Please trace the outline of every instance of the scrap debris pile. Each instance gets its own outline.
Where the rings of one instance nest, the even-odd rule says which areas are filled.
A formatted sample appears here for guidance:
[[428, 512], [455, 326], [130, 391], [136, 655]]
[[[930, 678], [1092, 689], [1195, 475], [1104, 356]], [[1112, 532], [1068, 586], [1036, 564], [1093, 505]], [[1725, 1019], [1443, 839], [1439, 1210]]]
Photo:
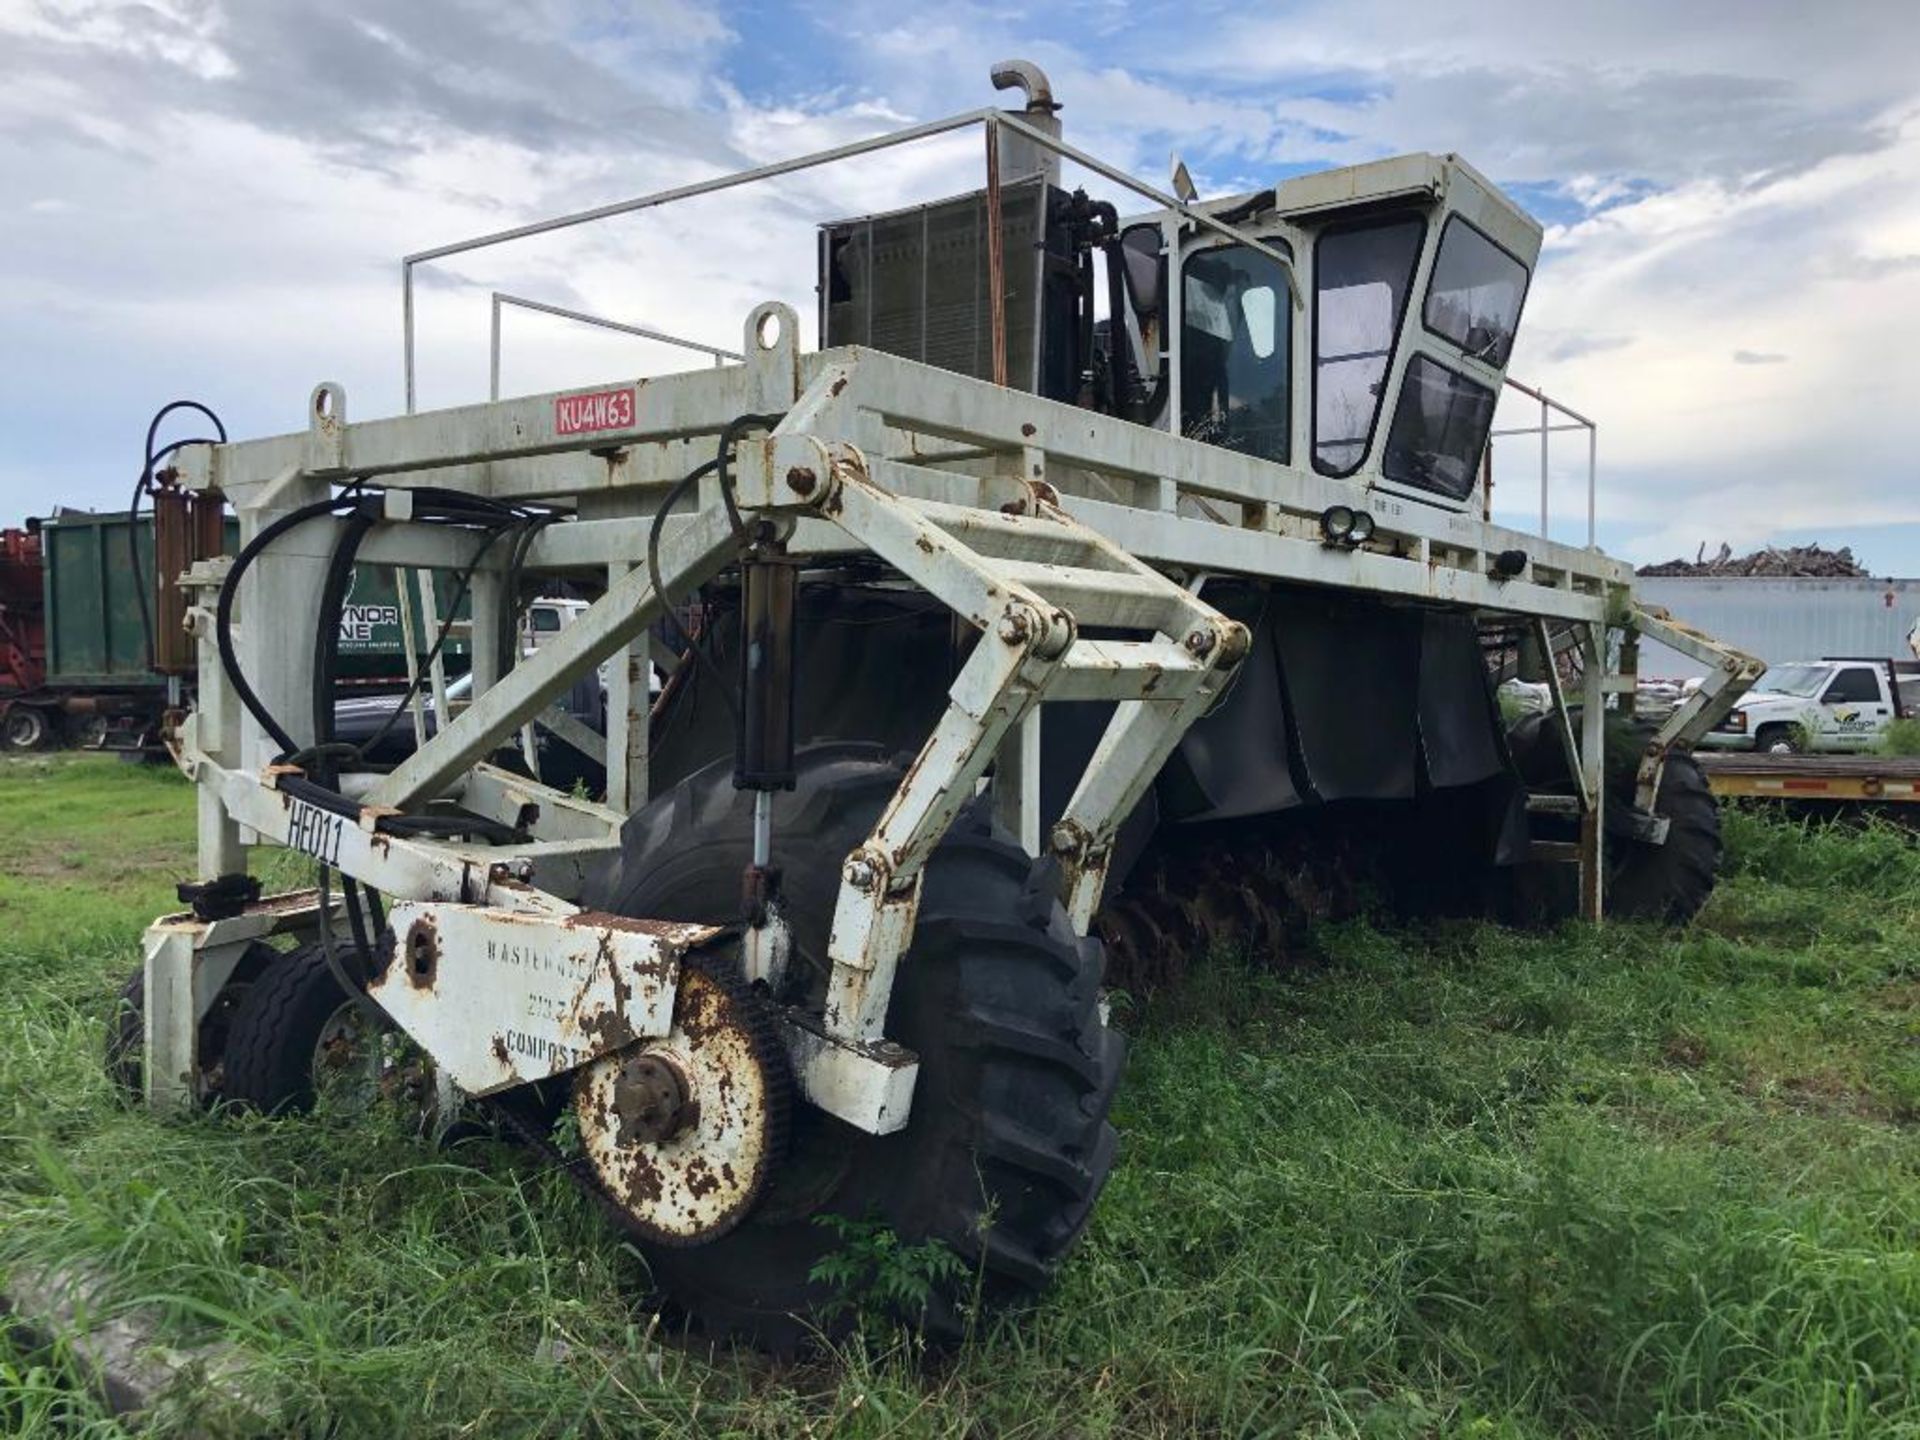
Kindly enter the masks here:
[[1783, 548], [1767, 547], [1736, 558], [1724, 542], [1715, 556], [1707, 559], [1703, 542], [1693, 561], [1678, 559], [1642, 567], [1637, 574], [1654, 577], [1683, 576], [1794, 578], [1865, 578], [1871, 573], [1857, 562], [1848, 546], [1832, 551], [1816, 545]]

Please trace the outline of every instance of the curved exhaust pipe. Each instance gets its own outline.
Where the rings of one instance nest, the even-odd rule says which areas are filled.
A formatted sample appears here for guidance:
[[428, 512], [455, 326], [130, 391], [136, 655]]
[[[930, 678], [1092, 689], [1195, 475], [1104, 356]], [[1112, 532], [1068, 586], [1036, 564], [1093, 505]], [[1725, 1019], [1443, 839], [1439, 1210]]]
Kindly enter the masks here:
[[996, 90], [1020, 89], [1026, 96], [1026, 110], [1029, 115], [1051, 115], [1062, 107], [1054, 100], [1050, 80], [1037, 64], [1027, 60], [1011, 59], [995, 63], [990, 71], [992, 84]]
[[[1051, 83], [1043, 70], [1033, 61], [1010, 59], [993, 64], [989, 75], [996, 90], [1019, 90], [1027, 103], [1018, 117], [1030, 127], [1058, 140], [1061, 136], [1060, 103], [1054, 99]], [[999, 144], [1000, 179], [1004, 184], [1041, 175], [1054, 186], [1060, 183], [1061, 161], [1058, 155], [1026, 137], [1001, 130]]]

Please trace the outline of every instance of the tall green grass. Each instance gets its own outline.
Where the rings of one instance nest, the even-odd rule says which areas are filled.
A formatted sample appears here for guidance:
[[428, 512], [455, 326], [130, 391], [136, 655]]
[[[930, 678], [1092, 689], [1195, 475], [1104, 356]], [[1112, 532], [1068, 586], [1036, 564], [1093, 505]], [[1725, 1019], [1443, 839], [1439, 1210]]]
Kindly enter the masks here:
[[1896, 756], [1920, 756], [1920, 718], [1904, 717], [1892, 721], [1883, 735], [1879, 747], [1880, 753]]
[[[391, 1125], [213, 1115], [162, 1123], [119, 1103], [99, 1073], [100, 1016], [191, 837], [191, 794], [175, 782], [71, 761], [42, 772], [0, 767], [0, 871], [19, 854], [112, 852], [135, 800], [161, 806], [135, 861], [95, 880], [84, 905], [46, 896], [42, 873], [1, 877], [0, 1266], [80, 1266], [110, 1277], [109, 1303], [156, 1311], [175, 1340], [231, 1339], [251, 1358], [248, 1387], [288, 1434], [372, 1435], [1791, 1437], [1920, 1435], [1920, 1143], [1920, 849], [1893, 827], [1824, 828], [1730, 813], [1728, 874], [1702, 920], [1682, 935], [1626, 926], [1527, 936], [1481, 925], [1327, 927], [1316, 966], [1273, 974], [1251, 957], [1213, 956], [1178, 990], [1123, 1018], [1137, 1039], [1118, 1108], [1123, 1155], [1087, 1237], [1046, 1302], [1016, 1322], [990, 1323], [955, 1356], [923, 1356], [910, 1338], [872, 1337], [796, 1366], [704, 1350], [661, 1332], [646, 1302], [646, 1267], [558, 1177], [491, 1143], [425, 1151]], [[32, 1357], [0, 1331], [0, 1432], [41, 1436], [114, 1433], [60, 1356]], [[172, 1396], [153, 1433], [245, 1430], [206, 1390]], [[31, 809], [39, 837], [22, 843], [15, 818]]]

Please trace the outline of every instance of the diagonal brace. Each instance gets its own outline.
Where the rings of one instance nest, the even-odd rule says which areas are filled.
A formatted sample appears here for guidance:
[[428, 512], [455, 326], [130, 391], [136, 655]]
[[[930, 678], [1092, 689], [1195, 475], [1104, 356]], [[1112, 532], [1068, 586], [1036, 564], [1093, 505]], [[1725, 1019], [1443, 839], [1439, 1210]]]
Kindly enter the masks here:
[[[663, 606], [652, 577], [643, 564], [627, 573], [561, 633], [475, 699], [472, 705], [368, 792], [366, 804], [397, 808], [423, 795], [436, 794], [542, 712], [579, 678], [631, 641], [660, 615]], [[725, 512], [716, 507], [703, 510], [670, 532], [661, 547], [661, 567], [677, 589], [702, 582], [723, 568], [733, 554], [734, 540]]]

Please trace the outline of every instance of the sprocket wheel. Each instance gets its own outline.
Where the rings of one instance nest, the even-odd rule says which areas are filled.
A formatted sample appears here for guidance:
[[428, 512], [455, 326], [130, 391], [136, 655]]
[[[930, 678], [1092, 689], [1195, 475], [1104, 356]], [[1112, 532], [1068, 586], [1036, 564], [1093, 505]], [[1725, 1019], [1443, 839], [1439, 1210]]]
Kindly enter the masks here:
[[773, 1030], [768, 1003], [738, 978], [715, 968], [686, 966], [680, 975], [671, 1032], [600, 1057], [578, 1073], [572, 1094], [583, 1150], [608, 1197], [623, 1210], [637, 1234], [661, 1246], [683, 1247], [707, 1243], [727, 1233], [748, 1216], [786, 1152], [792, 1079], [786, 1055]]

